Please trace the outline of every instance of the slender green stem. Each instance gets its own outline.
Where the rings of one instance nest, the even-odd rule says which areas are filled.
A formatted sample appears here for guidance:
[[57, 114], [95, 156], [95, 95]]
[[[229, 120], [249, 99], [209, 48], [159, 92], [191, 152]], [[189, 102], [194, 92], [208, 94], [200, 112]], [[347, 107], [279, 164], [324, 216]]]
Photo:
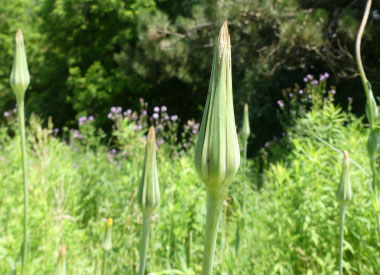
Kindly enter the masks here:
[[339, 275], [342, 275], [343, 273], [343, 252], [344, 234], [344, 228], [345, 210], [345, 205], [343, 202], [340, 207], [340, 229], [339, 248]]
[[103, 254], [102, 270], [102, 275], [106, 275], [107, 273], [107, 264], [108, 252], [106, 251], [104, 251]]
[[29, 235], [28, 228], [28, 191], [27, 162], [26, 143], [25, 126], [24, 103], [24, 99], [17, 98], [18, 119], [20, 140], [21, 145], [22, 159], [23, 180], [24, 202], [24, 235], [22, 251], [22, 269], [21, 274], [24, 274], [25, 269], [27, 260], [28, 250], [28, 233]]
[[246, 181], [246, 172], [247, 154], [247, 139], [244, 139], [243, 144], [244, 148], [243, 155], [243, 197], [242, 208], [242, 212], [244, 212], [245, 203], [247, 190]]
[[202, 272], [203, 275], [211, 275], [212, 273], [214, 256], [215, 252], [217, 234], [219, 221], [221, 216], [223, 203], [224, 202], [226, 191], [207, 190], [207, 210], [206, 227], [204, 245], [204, 254]]
[[149, 213], [147, 214], [143, 214], [143, 224], [141, 248], [140, 252], [140, 256], [139, 275], [143, 275], [145, 274], [145, 270], [147, 253], [149, 236], [150, 223], [152, 215], [153, 214]]

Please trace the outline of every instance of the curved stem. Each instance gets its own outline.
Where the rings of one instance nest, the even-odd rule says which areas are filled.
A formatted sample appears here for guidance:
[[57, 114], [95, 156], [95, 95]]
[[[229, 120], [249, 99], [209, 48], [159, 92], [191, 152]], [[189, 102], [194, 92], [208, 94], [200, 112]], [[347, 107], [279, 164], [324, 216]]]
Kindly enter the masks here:
[[370, 9], [371, 7], [372, 0], [368, 0], [366, 6], [364, 14], [361, 23], [357, 36], [356, 41], [355, 51], [356, 53], [356, 59], [360, 75], [362, 80], [366, 95], [368, 101], [369, 98], [368, 91], [368, 81], [365, 74], [361, 58], [361, 51], [360, 53], [361, 41], [362, 37], [368, 18]]
[[152, 215], [153, 214], [149, 213], [147, 214], [143, 214], [143, 220], [142, 239], [140, 252], [140, 256], [139, 275], [143, 275], [145, 274], [145, 270], [147, 253], [148, 246], [149, 236], [150, 223]]
[[202, 272], [203, 275], [211, 275], [212, 273], [214, 256], [215, 252], [217, 234], [219, 221], [221, 216], [222, 208], [225, 197], [226, 192], [213, 192], [207, 189], [207, 210], [206, 227], [204, 245], [204, 254]]
[[28, 248], [28, 191], [27, 186], [28, 188], [27, 165], [26, 140], [25, 133], [25, 126], [24, 103], [24, 99], [17, 98], [17, 103], [19, 131], [22, 156], [23, 183], [24, 199], [24, 235], [22, 251], [22, 267], [21, 274], [24, 274], [25, 269], [27, 260]]
[[344, 234], [344, 228], [345, 210], [345, 205], [343, 202], [340, 207], [340, 229], [339, 248], [339, 275], [342, 275], [343, 273], [343, 252]]

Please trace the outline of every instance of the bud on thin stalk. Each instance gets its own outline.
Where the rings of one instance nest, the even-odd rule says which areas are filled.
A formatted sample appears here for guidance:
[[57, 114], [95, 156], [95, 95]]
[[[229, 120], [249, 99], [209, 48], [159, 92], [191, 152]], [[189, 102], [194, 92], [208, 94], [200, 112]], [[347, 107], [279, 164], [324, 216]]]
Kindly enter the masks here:
[[27, 167], [27, 157], [26, 148], [25, 127], [24, 102], [24, 94], [29, 84], [30, 80], [26, 57], [23, 36], [20, 28], [17, 32], [15, 40], [16, 45], [15, 50], [14, 60], [10, 77], [10, 84], [16, 96], [17, 104], [18, 120], [20, 141], [22, 156], [23, 183], [24, 195], [24, 236], [23, 243], [21, 248], [22, 250], [21, 254], [22, 264], [21, 274], [24, 274], [28, 255], [29, 234], [28, 229], [28, 192], [27, 188], [28, 184]]
[[341, 180], [338, 188], [337, 197], [340, 207], [340, 228], [339, 251], [339, 275], [343, 275], [343, 253], [344, 233], [344, 227], [345, 211], [346, 203], [351, 199], [352, 195], [350, 179], [349, 170], [349, 161], [350, 163], [349, 157], [347, 151], [344, 151], [344, 156], [343, 163]]
[[155, 128], [151, 126], [148, 133], [143, 168], [141, 180], [138, 193], [138, 202], [143, 214], [143, 223], [142, 238], [140, 254], [140, 258], [139, 275], [145, 275], [145, 269], [147, 252], [149, 235], [150, 223], [153, 211], [159, 206], [160, 200], [160, 194], [159, 190], [157, 170], [156, 165], [156, 149]]
[[[366, 107], [366, 113], [370, 126], [371, 131], [378, 127], [378, 114], [377, 105], [372, 92], [372, 87], [365, 74], [364, 68], [362, 63], [361, 54], [360, 50], [362, 37], [367, 23], [371, 8], [372, 0], [367, 0], [366, 6], [356, 39], [355, 51], [356, 59], [357, 64], [359, 72], [363, 85], [367, 100]], [[377, 165], [373, 159], [371, 159], [371, 153], [370, 155], [370, 160], [372, 171], [372, 200], [374, 203], [374, 207], [376, 212], [377, 218], [376, 218], [378, 234], [380, 238], [380, 195], [379, 197], [380, 189], [380, 182], [378, 178], [378, 169]]]
[[218, 42], [215, 48], [208, 94], [202, 120], [200, 131], [195, 149], [195, 157], [194, 159], [195, 167], [202, 181], [205, 183], [207, 191], [207, 214], [205, 240], [204, 249], [203, 274], [208, 275], [212, 273], [213, 260], [214, 256], [218, 225], [221, 214], [222, 205], [227, 193], [227, 189], [234, 179], [240, 163], [240, 154], [236, 129], [233, 106], [232, 87], [231, 58], [231, 48], [227, 22], [225, 22], [220, 30]]

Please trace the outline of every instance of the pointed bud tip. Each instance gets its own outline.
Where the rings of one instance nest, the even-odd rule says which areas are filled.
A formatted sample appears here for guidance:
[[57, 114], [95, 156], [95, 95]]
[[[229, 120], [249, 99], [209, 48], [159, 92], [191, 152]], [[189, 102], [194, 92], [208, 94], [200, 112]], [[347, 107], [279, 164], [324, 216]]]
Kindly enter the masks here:
[[61, 258], [65, 258], [67, 251], [67, 247], [64, 243], [59, 249], [59, 255]]
[[244, 111], [247, 112], [248, 112], [248, 104], [245, 104], [244, 107]]
[[349, 155], [347, 151], [345, 149], [343, 153], [344, 155], [344, 164], [347, 165], [349, 164]]
[[154, 141], [155, 139], [155, 130], [154, 126], [151, 126], [148, 133], [148, 140], [150, 141]]
[[112, 218], [108, 218], [106, 223], [107, 225], [107, 227], [112, 227], [113, 223], [113, 219]]
[[224, 48], [229, 48], [230, 46], [230, 36], [228, 30], [228, 25], [227, 21], [225, 21], [222, 26], [220, 30], [219, 37], [219, 53], [221, 53]]
[[18, 29], [17, 33], [16, 34], [16, 40], [23, 40], [23, 35], [21, 29]]

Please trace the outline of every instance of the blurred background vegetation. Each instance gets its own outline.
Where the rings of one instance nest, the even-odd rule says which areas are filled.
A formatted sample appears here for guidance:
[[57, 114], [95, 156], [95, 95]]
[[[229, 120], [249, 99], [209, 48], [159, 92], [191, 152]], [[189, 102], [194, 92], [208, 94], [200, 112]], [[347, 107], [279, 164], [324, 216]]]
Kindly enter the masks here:
[[[119, 105], [125, 108], [138, 109], [140, 98], [144, 98], [151, 106], [164, 105], [184, 120], [195, 118], [199, 122], [207, 93], [214, 44], [221, 22], [228, 18], [232, 42], [233, 82], [237, 121], [241, 120], [243, 103], [248, 103], [255, 136], [250, 148], [251, 152], [259, 148], [272, 137], [281, 135], [282, 129], [275, 112], [280, 109], [276, 101], [283, 99], [282, 91], [298, 83], [302, 89], [304, 75], [310, 73], [316, 75], [326, 72], [330, 74], [329, 85], [335, 85], [337, 91], [336, 100], [341, 106], [347, 107], [347, 97], [353, 97], [353, 113], [363, 114], [365, 98], [354, 60], [354, 43], [365, 2], [357, 0], [236, 0], [214, 1], [186, 0], [182, 1], [168, 0], [64, 0], [60, 1], [44, 0], [3, 0], [0, 9], [0, 110], [5, 111], [14, 108], [15, 101], [8, 82], [13, 53], [13, 39], [17, 28], [22, 28], [24, 33], [31, 76], [31, 85], [26, 95], [27, 113], [35, 112], [41, 118], [52, 117], [56, 127], [68, 126], [73, 127], [80, 116], [95, 115], [97, 125], [109, 132], [111, 123], [107, 118], [110, 106]], [[363, 59], [366, 71], [376, 93], [380, 86], [380, 27], [379, 2], [375, 0], [362, 45]]]

